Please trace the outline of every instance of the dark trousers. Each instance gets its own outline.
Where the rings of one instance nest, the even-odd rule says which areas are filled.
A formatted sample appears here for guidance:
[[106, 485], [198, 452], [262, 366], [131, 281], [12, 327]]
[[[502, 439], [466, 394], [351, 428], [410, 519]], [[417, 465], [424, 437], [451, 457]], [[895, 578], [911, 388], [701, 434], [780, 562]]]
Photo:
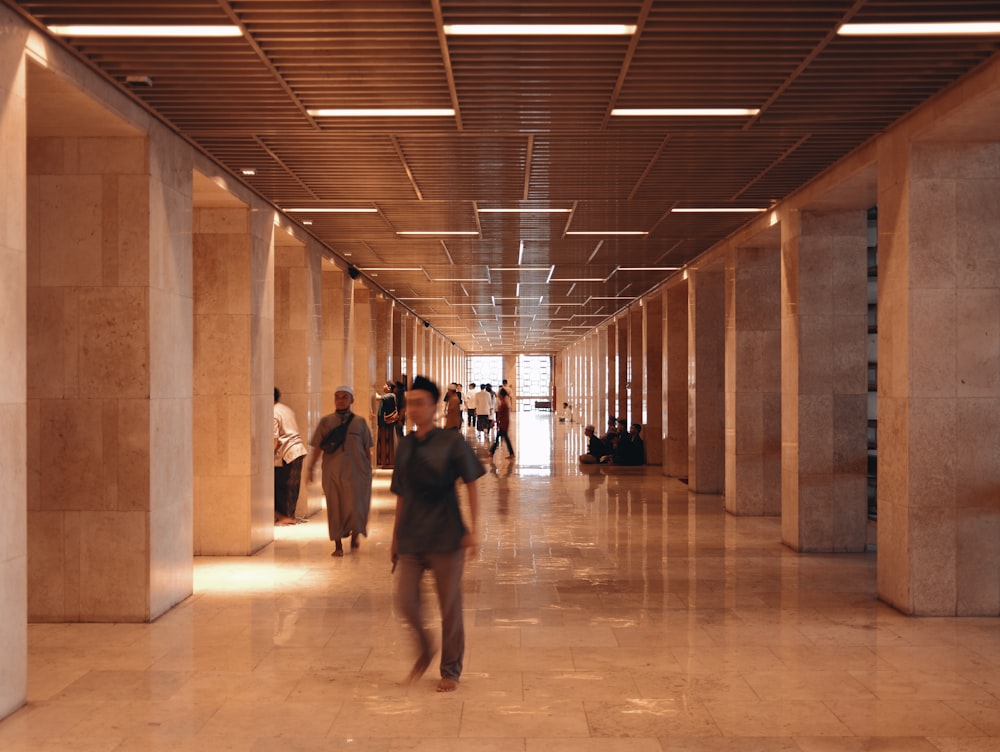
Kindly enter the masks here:
[[279, 516], [294, 518], [300, 488], [301, 474], [304, 456], [302, 456], [289, 463], [282, 462], [282, 466], [274, 468], [274, 503], [275, 513]]
[[433, 575], [442, 619], [441, 655], [440, 672], [442, 678], [458, 680], [462, 672], [464, 653], [464, 631], [461, 582], [465, 553], [464, 548], [454, 552], [417, 554], [400, 554], [398, 559], [400, 576], [397, 592], [397, 604], [403, 616], [415, 633], [420, 656], [429, 659], [433, 652], [433, 644], [429, 633], [424, 624], [421, 596], [421, 579], [424, 571], [429, 569]]
[[507, 432], [498, 428], [497, 431], [497, 435], [490, 449], [490, 454], [493, 454], [499, 446], [502, 439], [505, 442], [509, 453], [512, 457], [515, 453]]

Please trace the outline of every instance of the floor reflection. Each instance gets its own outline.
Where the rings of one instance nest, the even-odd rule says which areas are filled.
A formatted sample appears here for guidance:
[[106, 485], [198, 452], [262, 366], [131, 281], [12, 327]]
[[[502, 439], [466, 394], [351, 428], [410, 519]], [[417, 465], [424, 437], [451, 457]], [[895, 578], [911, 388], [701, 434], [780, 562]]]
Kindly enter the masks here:
[[410, 687], [401, 682], [412, 662], [411, 643], [395, 612], [389, 552], [394, 503], [387, 473], [376, 474], [369, 538], [342, 559], [332, 559], [322, 513], [301, 525], [275, 529], [276, 542], [250, 558], [197, 558], [194, 595], [153, 624], [50, 624], [29, 626], [29, 705], [0, 724], [0, 748], [6, 752], [78, 749], [87, 752], [267, 752], [326, 749], [563, 752], [578, 750], [852, 752], [864, 749], [969, 752], [1000, 749], [1000, 619], [908, 619], [875, 600], [875, 555], [797, 555], [781, 544], [780, 519], [728, 517], [719, 496], [698, 496], [657, 469], [580, 468], [575, 460], [585, 447], [581, 424], [560, 424], [552, 413], [518, 413], [513, 420], [514, 458], [487, 455], [488, 444], [464, 430], [489, 471], [479, 482], [482, 522], [480, 553], [466, 567], [464, 586], [467, 640], [466, 668], [459, 691], [445, 698], [434, 692], [434, 674]]

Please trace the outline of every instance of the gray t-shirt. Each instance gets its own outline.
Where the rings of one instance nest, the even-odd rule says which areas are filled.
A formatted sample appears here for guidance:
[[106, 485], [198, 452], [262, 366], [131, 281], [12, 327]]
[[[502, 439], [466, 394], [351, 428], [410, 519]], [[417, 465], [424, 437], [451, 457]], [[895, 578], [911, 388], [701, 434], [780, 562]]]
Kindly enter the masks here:
[[459, 549], [461, 540], [467, 529], [462, 519], [456, 487], [459, 478], [468, 483], [484, 475], [485, 470], [472, 449], [459, 432], [434, 428], [422, 439], [412, 432], [402, 440], [397, 448], [391, 486], [391, 492], [404, 498], [402, 513], [397, 530], [397, 544], [399, 553], [407, 554], [453, 552]]

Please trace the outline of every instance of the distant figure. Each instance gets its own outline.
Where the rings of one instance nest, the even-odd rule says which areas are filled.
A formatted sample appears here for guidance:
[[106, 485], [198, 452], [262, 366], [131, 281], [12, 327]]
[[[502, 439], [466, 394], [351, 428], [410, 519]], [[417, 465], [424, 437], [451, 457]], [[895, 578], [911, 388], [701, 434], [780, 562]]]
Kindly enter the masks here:
[[462, 422], [462, 411], [460, 402], [455, 383], [449, 385], [445, 398], [445, 404], [444, 427], [447, 429], [459, 429]]
[[499, 446], [501, 439], [506, 443], [509, 458], [515, 456], [514, 450], [509, 437], [509, 432], [511, 408], [509, 396], [505, 389], [501, 388], [498, 393], [498, 401], [496, 411], [496, 415], [497, 433], [489, 452], [491, 456], [495, 453]]
[[300, 487], [303, 459], [309, 452], [301, 439], [294, 414], [290, 407], [280, 402], [280, 390], [275, 386], [274, 391], [273, 426], [274, 450], [274, 496], [275, 524], [281, 526], [292, 525], [296, 522], [295, 513]]
[[476, 392], [475, 397], [476, 431], [483, 434], [483, 438], [488, 435], [490, 426], [491, 400], [491, 396], [486, 389], [487, 385], [484, 383], [480, 385], [480, 391]]
[[314, 448], [309, 460], [308, 475], [311, 479], [317, 461], [322, 457], [322, 485], [326, 501], [329, 536], [335, 543], [335, 551], [330, 555], [340, 557], [344, 555], [342, 538], [350, 536], [352, 549], [359, 547], [359, 535], [367, 535], [367, 524], [371, 501], [372, 475], [370, 452], [373, 443], [370, 430], [364, 418], [356, 415], [350, 410], [355, 398], [353, 388], [345, 385], [335, 389], [335, 412], [322, 417], [316, 428], [310, 443]]
[[475, 392], [476, 387], [475, 383], [470, 383], [468, 386], [468, 391], [465, 397], [465, 402], [467, 417], [467, 423], [469, 427], [475, 428], [476, 417]]
[[400, 419], [393, 382], [385, 382], [382, 393], [379, 397], [379, 403], [376, 417], [377, 423], [376, 454], [376, 466], [380, 468], [391, 468], [394, 462], [396, 438], [396, 425]]
[[571, 405], [567, 402], [563, 402], [559, 417], [559, 422], [573, 422], [573, 409]]

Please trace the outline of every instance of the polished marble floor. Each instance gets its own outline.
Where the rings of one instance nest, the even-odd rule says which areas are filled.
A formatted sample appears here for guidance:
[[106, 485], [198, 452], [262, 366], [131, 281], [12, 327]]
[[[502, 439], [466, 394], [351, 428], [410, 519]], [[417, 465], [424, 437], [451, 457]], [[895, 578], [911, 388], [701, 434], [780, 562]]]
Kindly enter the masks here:
[[727, 517], [719, 497], [694, 495], [679, 481], [663, 479], [654, 468], [581, 472], [574, 459], [584, 446], [580, 424], [561, 424], [548, 413], [515, 417], [515, 459], [500, 450], [494, 464], [470, 431], [489, 471], [481, 481], [482, 548], [465, 573], [466, 669], [458, 691], [438, 694], [434, 669], [412, 687], [401, 683], [414, 659], [412, 644], [394, 609], [388, 551], [392, 512], [387, 473], [376, 475], [370, 536], [358, 551], [334, 560], [321, 514], [306, 524], [276, 529], [276, 543], [247, 559], [199, 558], [195, 564], [195, 594], [153, 624], [29, 626], [29, 704], [0, 724], [0, 751], [78, 750], [82, 752], [266, 752], [361, 751], [688, 752], [981, 752], [1000, 749], [1000, 619], [917, 619], [905, 617], [875, 600], [876, 554], [800, 556], [781, 546], [778, 519]]

